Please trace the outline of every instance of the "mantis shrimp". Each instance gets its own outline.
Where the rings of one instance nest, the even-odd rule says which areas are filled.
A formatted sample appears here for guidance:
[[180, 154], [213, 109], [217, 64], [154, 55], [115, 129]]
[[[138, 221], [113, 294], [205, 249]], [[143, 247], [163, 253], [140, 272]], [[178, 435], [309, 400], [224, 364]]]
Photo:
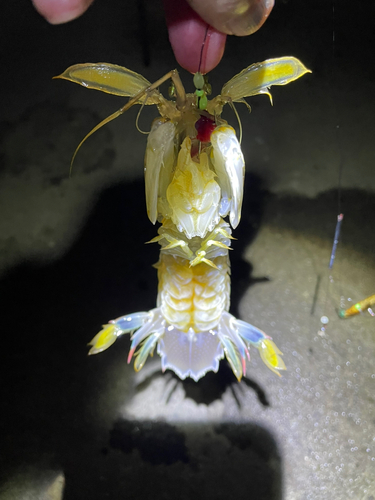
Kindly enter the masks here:
[[[187, 94], [176, 70], [172, 70], [153, 84], [140, 75], [123, 67], [107, 63], [79, 64], [70, 67], [58, 77], [77, 83], [85, 87], [130, 98], [127, 104], [96, 126], [81, 142], [75, 152], [72, 160], [87, 137], [134, 105], [156, 105], [160, 114], [154, 121], [148, 136], [145, 158], [145, 183], [147, 214], [152, 223], [161, 222], [157, 236], [150, 241], [161, 246], [159, 261], [156, 265], [159, 283], [156, 308], [149, 311], [132, 313], [110, 321], [91, 341], [89, 355], [107, 350], [123, 333], [132, 335], [128, 364], [135, 354], [134, 369], [139, 371], [156, 348], [161, 358], [162, 372], [170, 368], [182, 379], [190, 377], [197, 381], [209, 371], [217, 372], [220, 360], [226, 357], [237, 379], [246, 374], [246, 359], [250, 360], [250, 346], [257, 348], [264, 363], [277, 375], [286, 368], [281, 356], [281, 352], [271, 338], [260, 329], [236, 318], [229, 313], [230, 297], [230, 270], [229, 253], [233, 230], [239, 225], [243, 195], [245, 161], [235, 131], [221, 116], [223, 106], [228, 103], [235, 110], [233, 102], [247, 103], [243, 98], [266, 93], [273, 103], [269, 88], [273, 85], [286, 85], [310, 71], [295, 57], [282, 57], [251, 65], [242, 71], [223, 86], [220, 95], [209, 100], [211, 89], [206, 77], [198, 72], [194, 76], [195, 93]], [[157, 89], [166, 80], [171, 80], [169, 101]]]

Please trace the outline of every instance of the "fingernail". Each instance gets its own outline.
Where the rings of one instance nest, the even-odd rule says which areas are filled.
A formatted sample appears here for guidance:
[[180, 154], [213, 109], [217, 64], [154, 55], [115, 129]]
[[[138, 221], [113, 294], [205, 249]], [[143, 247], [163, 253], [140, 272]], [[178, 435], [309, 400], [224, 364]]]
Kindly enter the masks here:
[[236, 7], [232, 13], [228, 15], [228, 19], [225, 23], [225, 32], [238, 36], [244, 36], [249, 35], [257, 31], [261, 27], [268, 17], [274, 5], [274, 0], [257, 0], [253, 1], [249, 0], [245, 0], [245, 1], [237, 3]]
[[204, 74], [212, 70], [220, 61], [223, 55], [225, 46], [226, 35], [218, 31], [210, 26], [199, 17], [185, 2], [181, 2], [178, 9], [176, 9], [174, 0], [164, 0], [169, 37], [175, 56], [179, 64], [185, 69], [192, 73], [199, 71]]
[[48, 18], [46, 16], [46, 18], [49, 23], [54, 25], [63, 24], [73, 20], [80, 16], [83, 12], [84, 11], [80, 8], [76, 8], [68, 11], [59, 12], [58, 14], [52, 15]]

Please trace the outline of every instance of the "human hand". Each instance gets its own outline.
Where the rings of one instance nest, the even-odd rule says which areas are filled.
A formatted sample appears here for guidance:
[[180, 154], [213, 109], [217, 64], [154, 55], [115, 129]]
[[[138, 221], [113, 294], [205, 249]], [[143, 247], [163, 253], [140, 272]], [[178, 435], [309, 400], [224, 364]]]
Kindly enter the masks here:
[[[165, 9], [170, 41], [176, 58], [180, 65], [192, 73], [199, 71], [204, 74], [215, 68], [223, 56], [227, 34], [241, 36], [252, 34], [260, 28], [267, 18], [273, 8], [274, 0], [163, 0]], [[53, 24], [61, 24], [77, 18], [87, 10], [93, 0], [32, 0], [35, 7], [46, 20]]]
[[223, 56], [227, 34], [241, 36], [250, 35], [259, 29], [266, 20], [274, 5], [274, 0], [163, 0], [165, 9], [170, 41], [176, 58], [180, 65], [192, 73], [198, 72], [207, 73], [217, 66]]

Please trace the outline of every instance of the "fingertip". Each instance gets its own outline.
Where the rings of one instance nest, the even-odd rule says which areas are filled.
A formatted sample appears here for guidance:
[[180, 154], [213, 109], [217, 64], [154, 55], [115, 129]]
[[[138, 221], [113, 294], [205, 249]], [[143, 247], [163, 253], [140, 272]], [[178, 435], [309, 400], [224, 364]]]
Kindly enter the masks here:
[[185, 1], [181, 1], [176, 10], [176, 3], [172, 0], [164, 0], [164, 4], [169, 35], [170, 42], [176, 58], [178, 62], [183, 68], [192, 73], [199, 71], [204, 74], [210, 71], [218, 65], [224, 53], [226, 39], [226, 35], [218, 31], [209, 25], [198, 16]]
[[83, 14], [91, 4], [93, 0], [31, 0], [36, 10], [51, 24], [62, 24], [75, 19]]
[[226, 35], [219, 32], [207, 25], [202, 26], [194, 23], [187, 23], [183, 26], [179, 26], [171, 27], [169, 31], [169, 37], [177, 61], [181, 67], [193, 74], [199, 71], [204, 75], [216, 67], [219, 63], [223, 56], [225, 47]]

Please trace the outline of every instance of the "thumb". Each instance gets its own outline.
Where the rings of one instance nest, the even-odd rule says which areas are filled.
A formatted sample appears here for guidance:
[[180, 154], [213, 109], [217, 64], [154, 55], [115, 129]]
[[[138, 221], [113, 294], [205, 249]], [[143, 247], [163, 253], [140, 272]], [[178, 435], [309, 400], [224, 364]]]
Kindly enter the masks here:
[[270, 13], [274, 5], [274, 0], [187, 0], [193, 9], [208, 23], [218, 30], [229, 35], [244, 36], [252, 34], [260, 28], [266, 20]]

